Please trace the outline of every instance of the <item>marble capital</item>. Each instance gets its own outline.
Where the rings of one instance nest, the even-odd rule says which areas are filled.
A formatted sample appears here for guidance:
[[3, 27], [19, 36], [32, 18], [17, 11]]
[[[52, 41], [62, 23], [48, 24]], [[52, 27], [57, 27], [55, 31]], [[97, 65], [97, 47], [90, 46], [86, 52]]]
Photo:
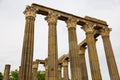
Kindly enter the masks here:
[[66, 59], [62, 64], [63, 67], [68, 66], [68, 61]]
[[96, 25], [97, 24], [87, 23], [82, 27], [81, 28], [87, 33], [93, 33], [94, 32], [94, 28]]
[[66, 21], [68, 29], [69, 28], [76, 28], [76, 27], [78, 20], [76, 18], [72, 17], [71, 17], [70, 18], [69, 17], [67, 21]]
[[44, 66], [46, 71], [48, 69], [48, 65]]
[[79, 55], [84, 55], [85, 53], [85, 51], [86, 47], [80, 47], [79, 51]]
[[38, 63], [34, 63], [36, 64], [33, 64], [32, 68], [38, 68]]
[[100, 33], [102, 37], [107, 36], [109, 36], [110, 32], [112, 29], [113, 28], [103, 28], [105, 29], [101, 29]]
[[56, 24], [59, 16], [57, 13], [51, 12], [50, 12], [46, 18], [45, 16], [45, 20], [50, 24]]
[[62, 67], [62, 65], [60, 63], [58, 66], [58, 71], [61, 71]]
[[22, 13], [24, 13], [26, 17], [30, 17], [30, 16], [35, 18], [36, 17], [36, 13], [37, 9], [32, 6], [27, 6], [24, 12]]

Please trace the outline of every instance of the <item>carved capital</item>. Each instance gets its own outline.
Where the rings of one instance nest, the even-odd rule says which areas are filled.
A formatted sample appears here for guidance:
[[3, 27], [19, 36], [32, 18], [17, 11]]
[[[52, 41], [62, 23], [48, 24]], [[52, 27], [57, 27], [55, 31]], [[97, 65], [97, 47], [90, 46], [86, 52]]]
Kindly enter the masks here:
[[32, 6], [27, 6], [24, 12], [23, 12], [27, 18], [28, 17], [30, 16], [35, 18], [36, 16], [36, 12], [37, 10]]
[[48, 70], [48, 65], [45, 65], [45, 70]]
[[45, 20], [49, 23], [47, 24], [56, 24], [59, 16], [57, 13], [51, 12], [50, 12], [46, 18], [45, 16]]
[[58, 71], [61, 71], [62, 67], [63, 66], [59, 64], [58, 67]]
[[76, 27], [78, 20], [76, 18], [72, 17], [71, 17], [70, 18], [69, 17], [67, 21], [66, 21], [68, 29], [69, 28], [76, 28]]
[[112, 29], [110, 28], [103, 28], [105, 29], [101, 29], [100, 34], [103, 36], [101, 37], [108, 36], [109, 36], [110, 32]]
[[37, 69], [38, 68], [38, 64], [36, 63], [34, 63], [32, 67], [33, 69], [36, 68]]
[[47, 71], [48, 68], [48, 58], [46, 58], [45, 61], [44, 66]]
[[94, 32], [94, 28], [96, 25], [97, 24], [87, 23], [81, 28], [87, 33], [93, 33]]
[[80, 47], [79, 51], [79, 55], [84, 55], [85, 53], [85, 51], [86, 47]]
[[67, 67], [68, 65], [68, 61], [66, 59], [62, 64], [63, 67]]

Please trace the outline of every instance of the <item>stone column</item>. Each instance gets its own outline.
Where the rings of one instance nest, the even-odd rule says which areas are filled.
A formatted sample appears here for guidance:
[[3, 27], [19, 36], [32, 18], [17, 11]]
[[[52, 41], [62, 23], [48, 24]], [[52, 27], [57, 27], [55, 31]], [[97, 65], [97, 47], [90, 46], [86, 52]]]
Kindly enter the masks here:
[[21, 75], [20, 77], [21, 73], [21, 66], [19, 66], [19, 71], [18, 76], [18, 80], [20, 80], [20, 79]]
[[57, 32], [56, 27], [57, 23], [58, 15], [53, 12], [49, 14], [45, 19], [47, 20], [49, 28], [48, 37], [48, 80], [58, 80], [58, 57], [57, 42]]
[[60, 80], [62, 80], [61, 69], [62, 71], [62, 65], [60, 63], [58, 66], [58, 73], [59, 77], [58, 75], [59, 79]]
[[79, 50], [80, 62], [81, 67], [81, 71], [82, 75], [81, 73], [82, 77], [82, 80], [88, 80], [88, 77], [86, 64], [85, 55], [85, 51], [86, 47], [82, 46], [81, 46]]
[[83, 28], [86, 33], [86, 37], [88, 48], [88, 52], [90, 65], [92, 77], [92, 80], [102, 80], [100, 70], [98, 58], [96, 47], [94, 35], [93, 31], [94, 32], [93, 26], [94, 28], [95, 25], [91, 23], [86, 23], [82, 28], [82, 30]]
[[24, 13], [26, 17], [26, 21], [25, 28], [24, 36], [23, 47], [22, 52], [21, 67], [21, 71], [20, 78], [22, 78], [18, 80], [31, 80], [32, 79], [31, 75], [32, 77], [32, 69], [33, 55], [34, 41], [34, 24], [36, 13], [36, 9], [35, 8], [31, 6], [27, 6], [24, 12]]
[[110, 41], [109, 34], [111, 30], [110, 28], [106, 28], [101, 30], [101, 34], [103, 42], [105, 53], [108, 67], [109, 71], [110, 77], [111, 80], [120, 80], [118, 71], [117, 66], [115, 60], [113, 51], [112, 46]]
[[64, 80], [69, 80], [68, 71], [68, 62], [69, 61], [65, 60], [62, 65], [63, 67], [63, 72], [64, 78], [63, 76]]
[[48, 59], [46, 57], [44, 66], [45, 68], [45, 80], [48, 80]]
[[38, 73], [37, 75], [38, 71], [38, 62], [37, 61], [33, 63], [32, 70], [32, 80], [38, 80]]
[[79, 51], [77, 43], [76, 29], [76, 25], [77, 21], [75, 18], [70, 18], [65, 22], [67, 23], [68, 31], [69, 45], [69, 56], [70, 60], [71, 74], [71, 80], [81, 80], [81, 74], [80, 65], [80, 61], [79, 63], [80, 60], [78, 52]]
[[46, 65], [45, 68], [45, 80], [48, 80], [48, 65]]
[[8, 64], [5, 65], [4, 73], [3, 80], [9, 80], [10, 69], [10, 65]]

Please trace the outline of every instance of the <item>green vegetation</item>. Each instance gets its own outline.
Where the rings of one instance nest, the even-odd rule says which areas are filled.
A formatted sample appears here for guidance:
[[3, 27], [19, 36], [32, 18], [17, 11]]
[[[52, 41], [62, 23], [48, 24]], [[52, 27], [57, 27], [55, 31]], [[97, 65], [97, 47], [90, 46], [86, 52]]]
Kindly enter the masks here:
[[[18, 80], [18, 73], [19, 73], [17, 69], [15, 70], [10, 72], [9, 80]], [[45, 80], [45, 71], [38, 71], [38, 80]], [[0, 80], [3, 80], [3, 75], [0, 71]], [[63, 80], [64, 80], [64, 78], [60, 79]], [[69, 80], [70, 80], [70, 79], [69, 78]]]
[[4, 79], [3, 78], [3, 76], [1, 72], [0, 73], [0, 80]]
[[38, 80], [45, 80], [45, 71], [38, 71]]
[[[15, 70], [10, 72], [9, 80], [18, 80], [18, 70], [17, 69]], [[38, 80], [45, 80], [45, 71], [38, 71]], [[0, 80], [3, 80], [3, 75], [0, 71]]]
[[10, 74], [9, 80], [18, 80], [18, 70], [14, 70], [16, 71], [11, 71]]

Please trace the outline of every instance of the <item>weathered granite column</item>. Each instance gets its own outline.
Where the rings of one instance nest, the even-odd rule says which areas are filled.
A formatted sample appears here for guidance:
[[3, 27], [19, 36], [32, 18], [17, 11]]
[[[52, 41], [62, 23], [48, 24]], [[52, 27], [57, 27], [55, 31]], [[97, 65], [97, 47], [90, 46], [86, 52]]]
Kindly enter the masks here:
[[32, 69], [33, 55], [34, 41], [34, 23], [36, 15], [36, 9], [35, 8], [31, 6], [27, 6], [24, 12], [24, 13], [26, 17], [26, 21], [25, 28], [24, 36], [23, 47], [22, 52], [21, 67], [21, 71], [20, 78], [22, 78], [18, 80], [31, 80], [32, 78]]
[[81, 46], [79, 50], [80, 61], [81, 67], [81, 71], [82, 75], [81, 73], [82, 77], [82, 80], [88, 80], [87, 68], [86, 64], [85, 55], [85, 51], [86, 47], [82, 46]]
[[68, 29], [69, 44], [69, 56], [70, 60], [71, 74], [71, 80], [81, 80], [81, 74], [80, 61], [79, 63], [80, 60], [78, 52], [79, 52], [79, 51], [77, 43], [76, 29], [76, 25], [77, 21], [75, 18], [70, 18], [66, 21]]
[[111, 30], [110, 28], [106, 28], [101, 30], [101, 34], [103, 42], [105, 53], [108, 67], [109, 71], [110, 77], [111, 80], [120, 80], [118, 71], [117, 66], [115, 60], [113, 51], [112, 46], [110, 41], [109, 34]]
[[62, 65], [60, 63], [58, 66], [58, 73], [59, 77], [58, 75], [59, 79], [60, 80], [62, 80], [61, 69], [62, 71]]
[[63, 67], [63, 72], [64, 78], [63, 76], [64, 80], [69, 80], [68, 71], [68, 62], [69, 61], [65, 60], [62, 65]]
[[10, 65], [8, 64], [5, 65], [4, 73], [3, 80], [9, 80], [10, 69]]
[[36, 60], [33, 64], [32, 69], [32, 80], [38, 80], [38, 73], [37, 75], [38, 71], [38, 62]]
[[94, 28], [94, 24], [90, 23], [86, 23], [82, 28], [82, 30], [83, 28], [86, 33], [86, 37], [88, 48], [88, 52], [90, 65], [92, 77], [92, 80], [102, 80], [100, 70], [98, 58], [96, 47], [94, 35], [93, 31], [94, 32], [93, 26]]
[[58, 57], [57, 42], [57, 32], [56, 27], [57, 23], [58, 15], [53, 12], [51, 14], [50, 12], [46, 18], [45, 18], [47, 21], [49, 26], [48, 39], [48, 80], [58, 80]]

